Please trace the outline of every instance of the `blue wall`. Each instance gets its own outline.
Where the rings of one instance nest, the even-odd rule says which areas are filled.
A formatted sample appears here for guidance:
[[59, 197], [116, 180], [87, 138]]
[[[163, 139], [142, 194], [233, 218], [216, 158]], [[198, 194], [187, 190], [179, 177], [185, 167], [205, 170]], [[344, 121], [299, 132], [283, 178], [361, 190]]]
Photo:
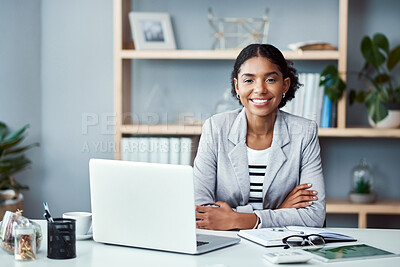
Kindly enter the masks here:
[[[35, 218], [42, 217], [42, 200], [48, 201], [55, 216], [59, 216], [66, 210], [90, 210], [88, 171], [88, 159], [92, 157], [113, 158], [113, 55], [112, 0], [0, 0], [0, 119], [14, 128], [31, 123], [28, 141], [40, 141], [41, 145], [28, 153], [34, 162], [31, 169], [19, 174], [18, 179], [29, 184], [32, 190], [26, 192], [26, 215]], [[177, 46], [184, 49], [208, 49], [212, 44], [211, 31], [207, 23], [207, 9], [212, 6], [215, 17], [261, 17], [265, 7], [269, 7], [270, 28], [269, 41], [286, 50], [289, 43], [301, 40], [320, 39], [337, 45], [337, 1], [304, 0], [266, 1], [248, 1], [246, 6], [240, 1], [221, 0], [217, 1], [148, 0], [135, 2], [133, 6], [136, 10], [154, 12], [167, 12], [171, 14]], [[133, 103], [137, 112], [161, 112], [136, 101], [135, 95], [141, 97], [153, 91], [158, 97], [151, 99], [153, 106], [164, 106], [173, 120], [178, 112], [194, 110], [197, 117], [205, 118], [214, 111], [215, 105], [229, 84], [232, 61], [157, 61], [137, 60], [133, 64], [135, 88]], [[377, 190], [381, 198], [400, 198], [400, 177], [397, 158], [400, 153], [400, 139], [321, 138], [323, 164], [328, 197], [346, 197], [349, 190], [350, 171], [364, 155], [375, 169]], [[349, 0], [348, 70], [359, 70], [362, 64], [359, 46], [362, 36], [379, 31], [386, 33], [393, 45], [400, 44], [397, 26], [400, 22], [400, 18], [396, 11], [400, 9], [400, 0]], [[361, 105], [348, 107], [348, 125], [366, 125], [365, 108]], [[328, 226], [356, 226], [356, 219], [352, 217], [328, 216]], [[300, 71], [319, 71], [327, 62], [317, 63], [295, 62]], [[382, 225], [378, 223], [379, 218], [373, 217], [370, 224], [382, 227], [399, 227], [398, 217], [391, 217]], [[349, 79], [350, 83], [357, 84], [356, 80]]]

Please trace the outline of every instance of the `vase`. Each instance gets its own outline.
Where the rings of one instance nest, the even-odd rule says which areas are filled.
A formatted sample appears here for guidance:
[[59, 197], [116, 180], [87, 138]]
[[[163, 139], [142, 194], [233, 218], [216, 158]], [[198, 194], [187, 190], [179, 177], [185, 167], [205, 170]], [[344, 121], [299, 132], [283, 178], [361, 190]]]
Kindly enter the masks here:
[[400, 125], [400, 110], [388, 110], [388, 115], [382, 120], [376, 123], [368, 116], [368, 120], [370, 125], [375, 128], [398, 128]]
[[358, 203], [363, 204], [372, 203], [376, 201], [376, 194], [372, 192], [367, 194], [363, 194], [351, 192], [349, 194], [349, 200], [354, 203]]
[[[0, 190], [0, 197], [1, 195], [3, 199], [7, 199], [5, 201], [0, 204], [0, 221], [2, 220], [6, 211], [16, 212], [18, 209], [23, 210], [24, 204], [23, 200], [23, 196], [20, 192], [17, 197], [13, 199], [11, 197], [15, 196], [14, 190]], [[8, 196], [12, 196], [10, 197], [6, 197]]]

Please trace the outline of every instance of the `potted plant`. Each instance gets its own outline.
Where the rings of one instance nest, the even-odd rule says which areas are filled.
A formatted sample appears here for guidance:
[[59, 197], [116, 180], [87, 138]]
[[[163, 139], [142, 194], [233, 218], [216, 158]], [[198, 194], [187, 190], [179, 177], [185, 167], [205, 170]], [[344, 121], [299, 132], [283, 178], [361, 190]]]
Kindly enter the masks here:
[[[400, 69], [396, 68], [400, 60], [400, 45], [390, 51], [389, 42], [386, 36], [381, 33], [375, 33], [373, 37], [365, 36], [362, 40], [360, 48], [363, 57], [365, 61], [362, 70], [358, 73], [358, 77], [365, 83], [367, 90], [363, 89], [352, 89], [349, 94], [350, 105], [356, 102], [364, 103], [367, 109], [371, 125], [375, 127], [395, 128], [400, 126]], [[325, 93], [328, 95], [332, 102], [336, 102], [342, 95], [347, 86], [340, 77], [338, 70], [335, 65], [328, 65], [321, 73], [320, 85], [325, 86]], [[394, 118], [393, 123], [391, 123], [391, 116], [399, 116]]]
[[32, 162], [22, 153], [25, 151], [40, 144], [34, 143], [29, 145], [19, 146], [26, 136], [25, 130], [30, 126], [26, 125], [20, 129], [14, 132], [10, 132], [10, 131], [6, 124], [0, 121], [0, 220], [3, 218], [5, 211], [10, 210], [14, 212], [17, 208], [22, 210], [23, 204], [23, 198], [19, 191], [29, 189], [28, 186], [20, 184], [15, 179], [13, 175], [27, 168]]

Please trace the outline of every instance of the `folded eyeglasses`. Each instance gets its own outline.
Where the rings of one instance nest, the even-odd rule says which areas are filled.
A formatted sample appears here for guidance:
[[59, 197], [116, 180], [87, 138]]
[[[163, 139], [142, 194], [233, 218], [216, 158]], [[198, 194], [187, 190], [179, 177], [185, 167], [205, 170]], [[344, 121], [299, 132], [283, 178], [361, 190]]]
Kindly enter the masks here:
[[314, 248], [321, 248], [325, 246], [325, 241], [323, 237], [323, 236], [316, 234], [311, 234], [309, 235], [294, 235], [288, 236], [282, 239], [282, 241], [286, 246], [284, 247], [285, 249], [290, 248], [300, 248], [306, 246], [311, 246]]

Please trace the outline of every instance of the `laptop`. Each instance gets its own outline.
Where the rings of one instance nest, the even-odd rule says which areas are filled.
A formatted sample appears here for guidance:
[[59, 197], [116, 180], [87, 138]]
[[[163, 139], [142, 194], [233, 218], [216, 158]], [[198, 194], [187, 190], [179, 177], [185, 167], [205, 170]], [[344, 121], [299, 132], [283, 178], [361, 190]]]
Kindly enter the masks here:
[[94, 241], [103, 243], [174, 252], [190, 254], [200, 254], [238, 243], [239, 238], [197, 234], [196, 227], [193, 175], [193, 167], [186, 165], [179, 165], [100, 159], [90, 159], [89, 163], [93, 237]]

